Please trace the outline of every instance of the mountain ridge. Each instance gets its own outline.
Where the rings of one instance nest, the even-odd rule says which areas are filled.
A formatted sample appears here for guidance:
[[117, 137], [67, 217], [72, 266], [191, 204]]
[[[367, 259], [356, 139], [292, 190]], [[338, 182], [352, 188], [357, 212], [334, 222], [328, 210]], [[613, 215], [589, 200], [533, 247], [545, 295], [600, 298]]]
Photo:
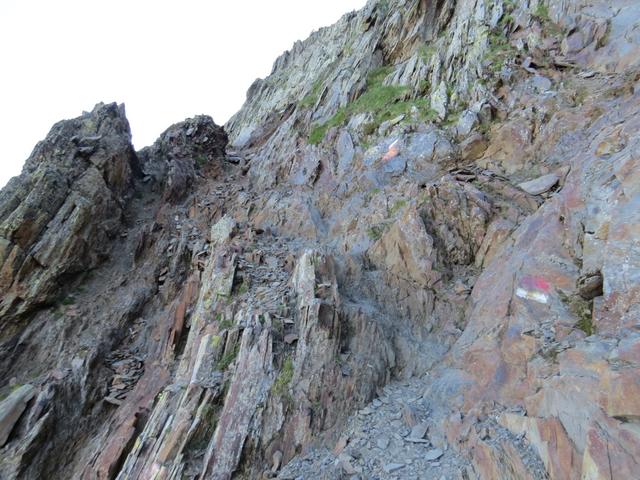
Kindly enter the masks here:
[[170, 126], [153, 145], [135, 153], [123, 106], [102, 103], [79, 118], [58, 123], [34, 151], [23, 172], [0, 192], [0, 389], [0, 476], [8, 478], [214, 478], [632, 478], [638, 467], [639, 283], [637, 148], [640, 9], [632, 1], [373, 0], [278, 57], [270, 76], [251, 85], [244, 107], [222, 128], [203, 115]]

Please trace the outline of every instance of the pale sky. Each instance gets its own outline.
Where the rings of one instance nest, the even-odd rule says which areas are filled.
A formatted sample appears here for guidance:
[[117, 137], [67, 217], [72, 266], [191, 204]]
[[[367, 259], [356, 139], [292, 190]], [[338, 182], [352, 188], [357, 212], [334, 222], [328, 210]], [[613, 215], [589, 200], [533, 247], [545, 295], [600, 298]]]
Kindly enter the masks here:
[[242, 106], [247, 90], [253, 80], [267, 76], [276, 57], [318, 28], [334, 23], [343, 13], [363, 7], [367, 0], [168, 0], [0, 0], [0, 188], [12, 176], [17, 175], [37, 142], [45, 137], [53, 123], [63, 119], [77, 117], [100, 101], [125, 103], [136, 149], [152, 143], [169, 125], [198, 114], [208, 114], [221, 125]]

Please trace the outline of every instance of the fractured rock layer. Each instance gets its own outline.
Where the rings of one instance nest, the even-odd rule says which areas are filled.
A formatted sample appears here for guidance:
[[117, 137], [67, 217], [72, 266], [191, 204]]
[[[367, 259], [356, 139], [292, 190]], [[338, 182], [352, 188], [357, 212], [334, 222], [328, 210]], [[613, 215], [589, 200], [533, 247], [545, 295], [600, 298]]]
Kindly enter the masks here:
[[639, 467], [640, 295], [639, 171], [636, 134], [640, 126], [638, 6], [627, 0], [507, 2], [500, 0], [372, 0], [362, 9], [315, 33], [278, 59], [270, 76], [251, 85], [245, 105], [223, 129], [202, 115], [169, 127], [153, 145], [135, 153], [122, 106], [99, 104], [91, 113], [57, 124], [29, 158], [22, 174], [0, 192], [0, 474], [1, 478], [200, 479], [263, 478], [634, 478]]

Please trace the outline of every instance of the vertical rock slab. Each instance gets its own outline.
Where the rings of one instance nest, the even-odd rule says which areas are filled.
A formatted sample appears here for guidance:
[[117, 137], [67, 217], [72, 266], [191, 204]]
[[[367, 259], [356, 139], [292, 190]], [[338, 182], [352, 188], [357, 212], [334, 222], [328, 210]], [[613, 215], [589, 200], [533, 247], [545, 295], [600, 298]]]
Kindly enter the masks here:
[[35, 390], [33, 386], [29, 385], [23, 385], [10, 394], [11, 395], [0, 403], [0, 448], [6, 444], [10, 434], [15, 425], [26, 408], [27, 404], [35, 395]]

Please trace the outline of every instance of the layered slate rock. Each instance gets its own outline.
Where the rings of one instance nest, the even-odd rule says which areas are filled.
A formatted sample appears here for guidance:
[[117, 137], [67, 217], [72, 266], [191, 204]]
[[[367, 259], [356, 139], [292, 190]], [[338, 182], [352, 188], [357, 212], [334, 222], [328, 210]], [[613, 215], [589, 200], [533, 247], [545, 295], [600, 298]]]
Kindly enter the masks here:
[[19, 317], [52, 300], [57, 294], [60, 281], [65, 277], [93, 268], [108, 257], [110, 242], [119, 232], [123, 203], [130, 189], [133, 177], [140, 172], [123, 106], [114, 104], [98, 104], [93, 111], [73, 120], [62, 121], [54, 126], [45, 140], [39, 143], [27, 161], [21, 175], [12, 179], [0, 194], [0, 316], [6, 319]]
[[[372, 0], [365, 8], [316, 33], [277, 60], [271, 76], [252, 85], [245, 106], [227, 127], [236, 149], [225, 157], [226, 134], [207, 117], [192, 118], [171, 127], [124, 170], [116, 159], [101, 164], [94, 135], [71, 142], [85, 162], [77, 173], [69, 166], [71, 186], [91, 167], [102, 174], [117, 223], [107, 236], [82, 236], [103, 223], [101, 195], [83, 204], [98, 213], [68, 240], [76, 254], [85, 238], [100, 255], [88, 274], [70, 267], [58, 277], [60, 292], [18, 314], [19, 299], [0, 320], [6, 332], [0, 343], [1, 478], [171, 479], [198, 478], [418, 478], [633, 478], [638, 470], [638, 373], [640, 369], [638, 314], [638, 116], [637, 27], [640, 9], [627, 0], [512, 2], [497, 0]], [[37, 257], [65, 260], [68, 251], [49, 237], [51, 248], [35, 239]], [[15, 186], [2, 192], [9, 212], [30, 205], [33, 187], [23, 200]], [[30, 223], [18, 221], [7, 253], [29, 233]], [[58, 205], [46, 219], [41, 236], [57, 228]], [[40, 288], [39, 278], [20, 277], [19, 288]], [[46, 158], [63, 158], [64, 136]]]

